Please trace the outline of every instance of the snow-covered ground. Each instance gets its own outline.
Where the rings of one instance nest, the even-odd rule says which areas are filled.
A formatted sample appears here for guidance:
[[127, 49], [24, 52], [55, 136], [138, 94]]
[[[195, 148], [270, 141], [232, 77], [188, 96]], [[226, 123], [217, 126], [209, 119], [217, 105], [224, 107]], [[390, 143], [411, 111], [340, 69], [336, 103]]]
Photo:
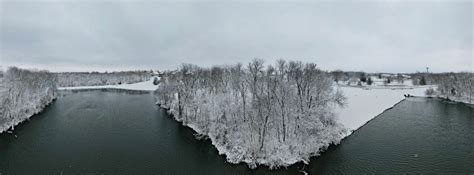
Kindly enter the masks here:
[[[428, 88], [433, 86], [417, 86], [403, 87], [399, 88], [378, 86], [364, 87], [359, 87], [339, 86], [338, 88], [344, 92], [344, 94], [347, 98], [347, 105], [343, 108], [336, 108], [335, 112], [336, 112], [339, 122], [351, 130], [355, 130], [362, 126], [369, 121], [387, 109], [390, 108], [405, 98], [403, 94], [409, 94], [413, 96], [425, 96], [425, 92]], [[348, 135], [352, 133], [350, 132]]]
[[93, 86], [87, 86], [67, 87], [58, 87], [58, 90], [72, 90], [91, 89], [119, 89], [132, 90], [149, 91], [153, 91], [157, 89], [158, 87], [158, 85], [154, 85], [153, 82], [154, 78], [153, 76], [150, 80], [142, 82], [129, 84], [113, 85]]

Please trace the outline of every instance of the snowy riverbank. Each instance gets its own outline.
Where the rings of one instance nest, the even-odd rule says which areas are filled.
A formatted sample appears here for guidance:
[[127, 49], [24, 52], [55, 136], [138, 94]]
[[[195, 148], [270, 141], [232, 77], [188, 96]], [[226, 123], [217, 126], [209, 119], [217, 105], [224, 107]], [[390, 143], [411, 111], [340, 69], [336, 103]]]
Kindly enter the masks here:
[[409, 94], [413, 96], [425, 96], [425, 91], [429, 88], [435, 86], [412, 86], [400, 88], [386, 87], [385, 88], [380, 86], [376, 87], [362, 87], [364, 88], [357, 87], [342, 86], [337, 87], [344, 92], [344, 94], [347, 98], [347, 105], [343, 108], [336, 108], [335, 112], [338, 118], [337, 120], [342, 124], [349, 129], [350, 132], [346, 135], [350, 135], [352, 131], [357, 129], [372, 119], [386, 110], [392, 107], [399, 102], [405, 98], [404, 95]]
[[8, 130], [9, 129], [13, 130], [15, 126], [16, 126], [35, 115], [41, 112], [57, 98], [54, 96], [50, 96], [48, 97], [41, 97], [44, 99], [32, 99], [29, 103], [23, 104], [25, 105], [21, 107], [10, 111], [11, 113], [15, 113], [15, 117], [13, 117], [9, 119], [0, 119], [0, 133], [4, 133], [3, 132]]
[[[429, 97], [438, 98], [453, 102], [460, 103], [466, 103], [464, 104], [474, 105], [474, 101], [472, 99], [471, 101], [469, 97], [461, 97], [449, 95], [448, 96], [444, 95], [440, 95], [440, 93], [438, 92], [435, 93], [437, 94], [428, 96]], [[422, 97], [426, 97], [426, 94], [425, 96]]]
[[151, 78], [151, 79], [147, 81], [129, 84], [113, 85], [92, 86], [86, 86], [66, 87], [58, 87], [58, 90], [74, 90], [93, 89], [119, 89], [130, 90], [149, 91], [155, 91], [158, 87], [158, 85], [154, 85], [153, 82], [154, 78]]
[[24, 69], [20, 69], [15, 67], [11, 67], [7, 71], [4, 78], [0, 79], [0, 133], [1, 133], [9, 129], [13, 130], [15, 126], [28, 119], [34, 115], [40, 112], [56, 98], [56, 85], [54, 79], [54, 75], [45, 71], [33, 71]]

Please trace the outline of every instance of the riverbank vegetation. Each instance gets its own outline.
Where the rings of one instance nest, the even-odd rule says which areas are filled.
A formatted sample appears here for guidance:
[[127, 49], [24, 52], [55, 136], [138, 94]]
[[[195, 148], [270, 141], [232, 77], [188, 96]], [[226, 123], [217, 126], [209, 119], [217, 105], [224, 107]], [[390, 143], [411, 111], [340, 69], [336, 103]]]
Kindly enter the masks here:
[[13, 129], [16, 125], [32, 116], [40, 111], [55, 99], [56, 95], [56, 76], [53, 74], [46, 71], [42, 71], [22, 69], [14, 67], [10, 67], [6, 72], [2, 72], [2, 76], [0, 78], [0, 133], [10, 128]]
[[273, 168], [290, 165], [300, 161], [308, 162], [310, 157], [318, 154], [332, 144], [336, 144], [346, 135], [347, 131], [343, 126], [337, 123], [334, 117], [333, 108], [344, 104], [345, 98], [342, 93], [333, 88], [333, 81], [329, 73], [321, 70], [313, 63], [306, 63], [280, 60], [274, 65], [265, 66], [262, 60], [256, 59], [246, 65], [239, 64], [226, 66], [214, 66], [210, 68], [204, 68], [189, 64], [183, 64], [178, 70], [163, 73], [159, 87], [157, 91], [159, 104], [173, 115], [175, 119], [192, 128], [202, 137], [209, 137], [220, 154], [225, 154], [229, 162], [234, 163], [244, 162], [254, 169], [258, 163]]
[[461, 72], [459, 73], [420, 73], [414, 74], [414, 82], [417, 82], [417, 84], [426, 85], [437, 85], [437, 88], [433, 89], [429, 89], [425, 94], [431, 96], [436, 96], [452, 100], [457, 101], [468, 103], [474, 103], [474, 73], [466, 72]]
[[337, 85], [344, 86], [362, 86], [367, 87], [374, 86], [381, 87], [379, 86], [391, 87], [412, 86], [413, 84], [410, 79], [410, 75], [403, 73], [368, 73], [360, 71], [359, 72], [349, 71], [336, 70], [329, 73], [332, 75], [334, 81]]
[[151, 71], [122, 71], [118, 72], [106, 72], [102, 73], [96, 72], [68, 72], [56, 73], [58, 78], [57, 77], [58, 86], [63, 87], [86, 86], [110, 85], [127, 84], [141, 82], [149, 80], [152, 76], [153, 72]]

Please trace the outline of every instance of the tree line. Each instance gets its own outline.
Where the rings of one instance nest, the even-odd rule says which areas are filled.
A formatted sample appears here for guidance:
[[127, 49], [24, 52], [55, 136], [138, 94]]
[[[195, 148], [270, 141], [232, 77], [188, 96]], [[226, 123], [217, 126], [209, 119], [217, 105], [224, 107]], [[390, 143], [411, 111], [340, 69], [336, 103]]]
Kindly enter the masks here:
[[414, 81], [418, 82], [418, 84], [423, 85], [438, 85], [436, 92], [432, 90], [431, 94], [426, 95], [438, 95], [443, 96], [446, 98], [453, 98], [457, 99], [471, 103], [474, 102], [474, 73], [467, 72], [463, 72], [455, 73], [452, 72], [448, 73], [420, 73], [414, 74]]
[[126, 84], [135, 83], [149, 80], [152, 76], [152, 71], [123, 71], [119, 72], [107, 72], [103, 73], [95, 72], [66, 72], [56, 73], [57, 75], [58, 86], [62, 87], [85, 86], [109, 85]]
[[409, 79], [408, 74], [402, 73], [368, 73], [361, 71], [349, 71], [335, 70], [330, 72], [331, 76], [332, 76], [334, 81], [337, 84], [351, 85], [356, 84], [361, 86], [364, 85], [371, 85], [374, 83], [374, 79], [371, 78], [375, 78], [379, 80], [383, 80], [383, 85], [387, 85], [395, 82], [398, 84], [402, 84], [407, 80]]

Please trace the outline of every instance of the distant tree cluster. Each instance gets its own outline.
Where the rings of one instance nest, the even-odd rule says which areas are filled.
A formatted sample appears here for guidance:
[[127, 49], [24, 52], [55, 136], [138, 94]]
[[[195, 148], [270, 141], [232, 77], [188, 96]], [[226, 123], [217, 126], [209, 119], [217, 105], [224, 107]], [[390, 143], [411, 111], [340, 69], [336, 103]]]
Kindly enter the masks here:
[[213, 143], [221, 153], [226, 154], [228, 161], [233, 163], [244, 162], [253, 168], [258, 164], [264, 164], [271, 167], [286, 166], [299, 161], [309, 161], [309, 157], [318, 154], [320, 150], [326, 148], [331, 144], [338, 143], [346, 132], [342, 125], [336, 123], [332, 110], [334, 106], [344, 105], [345, 98], [340, 91], [333, 89], [333, 81], [330, 74], [321, 70], [313, 63], [305, 63], [294, 61], [287, 62], [283, 60], [277, 61], [275, 65], [264, 66], [263, 60], [256, 59], [245, 66], [241, 64], [226, 66], [215, 66], [211, 68], [204, 68], [189, 64], [184, 64], [176, 71], [164, 73], [157, 91], [159, 104], [163, 107], [168, 109], [175, 119], [192, 128], [202, 135], [210, 137]]
[[10, 67], [5, 73], [1, 72], [3, 76], [0, 80], [0, 132], [2, 132], [9, 128], [13, 128], [14, 126], [40, 111], [56, 97], [56, 75], [53, 74], [46, 71], [33, 71], [14, 67]]
[[427, 78], [428, 74], [422, 73], [415, 73], [417, 74], [413, 74], [412, 79], [413, 84], [416, 85], [431, 85], [432, 83], [431, 81], [427, 81]]
[[69, 72], [57, 73], [58, 80], [58, 86], [62, 87], [85, 86], [109, 85], [123, 84], [127, 84], [150, 80], [149, 79], [153, 76], [151, 71], [122, 71], [120, 72], [107, 72], [103, 73], [95, 72]]
[[398, 73], [395, 78], [395, 80], [401, 84], [403, 84], [405, 80], [405, 78], [403, 74]]
[[438, 87], [435, 92], [432, 93], [432, 95], [439, 95], [443, 96], [447, 98], [454, 98], [469, 102], [473, 102], [474, 94], [473, 88], [474, 84], [474, 73], [466, 72], [454, 73], [417, 73], [412, 75], [414, 83], [420, 85], [437, 85]]
[[413, 73], [415, 74], [411, 74], [413, 84], [416, 85], [432, 85], [433, 82], [431, 80], [431, 76], [436, 74], [420, 73]]
[[345, 82], [353, 80], [357, 81], [361, 81], [366, 82], [367, 80], [367, 78], [366, 73], [361, 71], [357, 72], [349, 71], [336, 70], [329, 73], [332, 75], [333, 80], [337, 83], [342, 82], [340, 81]]
[[437, 91], [442, 95], [448, 97], [452, 97], [465, 100], [473, 103], [474, 91], [474, 73], [469, 73], [465, 72], [463, 73], [449, 73], [433, 74], [429, 76], [433, 83], [438, 85]]

